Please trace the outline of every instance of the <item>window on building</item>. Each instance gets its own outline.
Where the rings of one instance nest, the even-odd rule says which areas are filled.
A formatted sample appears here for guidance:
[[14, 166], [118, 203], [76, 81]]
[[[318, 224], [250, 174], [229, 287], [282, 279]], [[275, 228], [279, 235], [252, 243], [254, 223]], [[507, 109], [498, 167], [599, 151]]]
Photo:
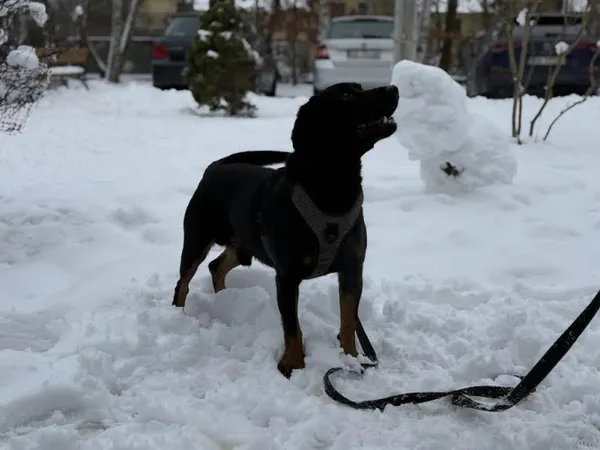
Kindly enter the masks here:
[[330, 17], [334, 17], [341, 16], [345, 14], [345, 4], [341, 2], [331, 2], [330, 5]]
[[379, 12], [381, 14], [393, 16], [394, 14], [395, 1], [393, 0], [383, 0], [379, 2], [381, 9]]
[[367, 4], [363, 2], [362, 2], [358, 4], [358, 13], [362, 15], [368, 14], [367, 13]]

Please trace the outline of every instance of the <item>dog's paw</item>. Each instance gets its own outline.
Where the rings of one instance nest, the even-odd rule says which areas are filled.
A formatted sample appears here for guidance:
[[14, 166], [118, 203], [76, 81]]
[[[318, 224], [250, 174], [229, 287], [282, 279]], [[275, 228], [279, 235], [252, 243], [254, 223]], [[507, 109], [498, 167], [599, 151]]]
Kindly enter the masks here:
[[294, 369], [305, 369], [304, 356], [305, 355], [301, 355], [301, 357], [296, 357], [294, 358], [288, 357], [284, 354], [277, 366], [281, 374], [285, 377], [289, 379]]
[[345, 348], [341, 338], [341, 334], [339, 332], [336, 337], [340, 346], [341, 346], [344, 353], [344, 354], [349, 355], [353, 357], [357, 357], [358, 353], [356, 349], [355, 341], [353, 335], [351, 340], [349, 340]]

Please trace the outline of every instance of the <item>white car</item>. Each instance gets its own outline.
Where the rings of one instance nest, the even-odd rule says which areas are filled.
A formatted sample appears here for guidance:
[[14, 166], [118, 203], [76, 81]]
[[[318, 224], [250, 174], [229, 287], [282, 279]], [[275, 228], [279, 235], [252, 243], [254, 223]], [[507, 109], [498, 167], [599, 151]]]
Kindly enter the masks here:
[[352, 15], [333, 18], [330, 22], [328, 27], [325, 41], [321, 43], [316, 50], [314, 65], [314, 91], [317, 93], [336, 83], [345, 82], [354, 82], [359, 83], [366, 89], [389, 84], [392, 72], [394, 59], [394, 45], [393, 36], [394, 22], [393, 17], [372, 15]]

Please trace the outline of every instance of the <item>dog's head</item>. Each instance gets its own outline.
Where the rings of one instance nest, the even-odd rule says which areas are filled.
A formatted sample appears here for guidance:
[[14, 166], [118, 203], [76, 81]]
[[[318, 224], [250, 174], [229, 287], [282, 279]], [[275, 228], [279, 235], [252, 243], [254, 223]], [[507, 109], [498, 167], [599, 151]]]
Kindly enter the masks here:
[[398, 129], [392, 116], [398, 105], [399, 93], [397, 87], [392, 85], [367, 90], [363, 90], [359, 83], [340, 83], [327, 88], [322, 92], [311, 97], [308, 102], [301, 106], [297, 115], [292, 134], [292, 138], [295, 152], [307, 153], [311, 152], [320, 153], [323, 157], [323, 151], [335, 157], [350, 153], [356, 153], [359, 157], [372, 148], [380, 140], [389, 137]]

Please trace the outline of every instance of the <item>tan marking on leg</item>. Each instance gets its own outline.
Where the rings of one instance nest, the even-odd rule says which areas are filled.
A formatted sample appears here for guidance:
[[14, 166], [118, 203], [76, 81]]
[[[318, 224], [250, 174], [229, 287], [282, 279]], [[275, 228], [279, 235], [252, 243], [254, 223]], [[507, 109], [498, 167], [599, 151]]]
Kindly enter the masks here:
[[223, 252], [214, 260], [209, 264], [214, 291], [218, 292], [226, 288], [225, 281], [226, 276], [231, 270], [240, 265], [239, 261], [238, 261], [235, 248], [231, 246], [227, 246]]
[[285, 337], [285, 348], [284, 353], [278, 365], [279, 370], [286, 378], [290, 377], [294, 369], [302, 369], [306, 366], [304, 360], [305, 356], [303, 344], [303, 337], [301, 332], [299, 331], [295, 336]]
[[194, 262], [188, 270], [181, 276], [177, 283], [177, 290], [173, 304], [178, 307], [184, 308], [187, 296], [189, 292], [189, 284], [194, 276], [199, 266], [204, 260], [209, 251], [212, 246], [212, 242], [204, 251], [202, 255], [197, 259]]
[[342, 348], [345, 353], [355, 357], [358, 355], [355, 338], [357, 310], [356, 309], [357, 302], [355, 296], [340, 291], [339, 297], [340, 301], [340, 329], [339, 338]]

